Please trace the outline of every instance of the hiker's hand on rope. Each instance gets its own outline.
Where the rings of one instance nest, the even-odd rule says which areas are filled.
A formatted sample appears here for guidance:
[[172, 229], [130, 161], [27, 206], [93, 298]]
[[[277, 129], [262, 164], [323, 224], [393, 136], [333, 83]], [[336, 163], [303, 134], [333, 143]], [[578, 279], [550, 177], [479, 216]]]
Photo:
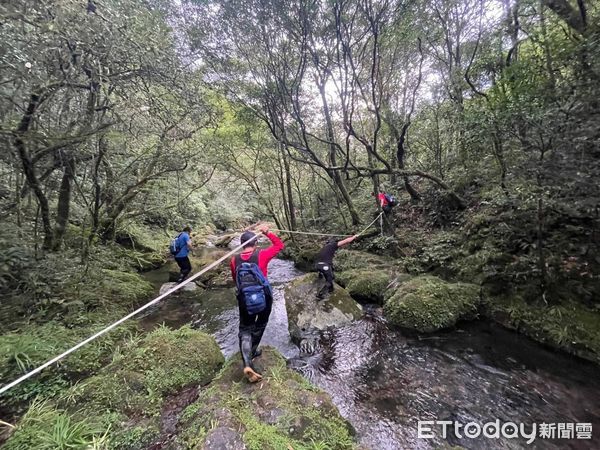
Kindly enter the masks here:
[[256, 230], [263, 234], [267, 234], [269, 232], [269, 228], [268, 224], [264, 223], [260, 223], [256, 228]]

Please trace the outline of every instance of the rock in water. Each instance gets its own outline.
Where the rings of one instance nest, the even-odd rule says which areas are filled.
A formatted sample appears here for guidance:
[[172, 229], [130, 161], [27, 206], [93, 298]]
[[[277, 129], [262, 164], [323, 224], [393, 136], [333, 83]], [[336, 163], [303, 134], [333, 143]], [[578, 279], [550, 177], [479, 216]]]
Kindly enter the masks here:
[[[173, 282], [167, 282], [169, 283], [164, 283], [161, 287], [159, 291], [159, 295], [163, 294], [177, 285], [179, 283]], [[190, 291], [188, 292], [194, 291], [198, 289], [198, 287], [195, 282], [190, 282], [181, 288], [180, 291]]]
[[236, 233], [231, 233], [233, 234], [228, 234], [217, 237], [214, 242], [214, 245], [218, 247], [227, 247], [230, 243], [237, 235]]
[[384, 306], [384, 312], [387, 319], [393, 324], [402, 328], [427, 333], [450, 327], [456, 324], [460, 320], [472, 319], [476, 317], [480, 299], [480, 288], [474, 284], [462, 283], [450, 283], [433, 276], [418, 276], [400, 285], [398, 289], [391, 295], [387, 299]]
[[317, 274], [311, 273], [295, 280], [287, 285], [285, 291], [286, 306], [288, 319], [288, 327], [293, 341], [298, 343], [304, 338], [329, 327], [337, 327], [358, 319], [362, 316], [362, 308], [349, 294], [346, 290], [335, 284], [335, 291], [322, 300], [317, 300], [317, 294], [325, 281], [318, 279]]

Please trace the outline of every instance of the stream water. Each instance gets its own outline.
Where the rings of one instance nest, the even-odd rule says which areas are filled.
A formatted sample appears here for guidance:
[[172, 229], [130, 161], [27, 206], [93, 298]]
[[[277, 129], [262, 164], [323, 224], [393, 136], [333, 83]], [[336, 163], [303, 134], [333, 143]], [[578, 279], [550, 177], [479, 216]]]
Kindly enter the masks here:
[[[359, 444], [369, 449], [438, 448], [449, 444], [475, 449], [496, 448], [500, 449], [523, 448], [527, 446], [524, 438], [467, 438], [450, 430], [444, 440], [440, 426], [433, 426], [434, 439], [418, 438], [417, 421], [441, 420], [483, 424], [496, 421], [524, 424], [529, 434], [532, 424], [592, 423], [592, 440], [564, 439], [536, 439], [531, 448], [564, 448], [583, 449], [600, 448], [600, 368], [575, 358], [550, 351], [523, 337], [489, 323], [477, 322], [465, 324], [452, 331], [422, 338], [408, 337], [388, 327], [378, 308], [366, 306], [363, 318], [349, 325], [324, 332], [320, 337], [318, 348], [314, 354], [303, 354], [291, 341], [288, 333], [283, 284], [303, 274], [289, 261], [274, 259], [269, 266], [269, 276], [275, 291], [274, 307], [262, 344], [276, 347], [288, 360], [288, 364], [330, 394], [341, 413], [354, 426]], [[144, 327], [150, 329], [161, 324], [175, 328], [187, 323], [213, 334], [227, 358], [238, 351], [237, 333], [238, 321], [233, 289], [221, 288], [188, 292], [168, 298], [155, 310], [141, 320]], [[148, 279], [158, 285], [167, 279], [165, 269], [147, 273]]]

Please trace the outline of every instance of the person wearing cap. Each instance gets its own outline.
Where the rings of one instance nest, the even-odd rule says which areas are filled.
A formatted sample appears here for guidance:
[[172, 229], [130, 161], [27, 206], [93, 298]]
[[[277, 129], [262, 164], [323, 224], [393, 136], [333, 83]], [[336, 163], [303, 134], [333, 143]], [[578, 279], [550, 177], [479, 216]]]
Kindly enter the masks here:
[[323, 299], [327, 291], [330, 293], [334, 291], [334, 283], [333, 260], [336, 251], [340, 248], [354, 241], [359, 236], [355, 235], [340, 241], [333, 240], [329, 240], [324, 247], [322, 247], [316, 257], [316, 263], [315, 267], [319, 274], [319, 278], [325, 277], [325, 284], [319, 291], [317, 295], [317, 299]]
[[[244, 367], [244, 373], [250, 382], [259, 381], [263, 377], [253, 368], [252, 359], [262, 354], [258, 348], [269, 319], [273, 298], [267, 298], [267, 306], [265, 310], [257, 314], [249, 314], [243, 304], [238, 298], [238, 304], [240, 316], [239, 332], [238, 336]], [[284, 247], [284, 243], [273, 233], [269, 232], [268, 225], [262, 224], [255, 228], [270, 240], [272, 245], [265, 249], [257, 249], [256, 235], [251, 231], [247, 231], [242, 234], [240, 240], [243, 250], [239, 255], [232, 257], [230, 264], [231, 272], [234, 282], [236, 281], [236, 266], [238, 262], [255, 261], [264, 276], [268, 278], [268, 264]]]

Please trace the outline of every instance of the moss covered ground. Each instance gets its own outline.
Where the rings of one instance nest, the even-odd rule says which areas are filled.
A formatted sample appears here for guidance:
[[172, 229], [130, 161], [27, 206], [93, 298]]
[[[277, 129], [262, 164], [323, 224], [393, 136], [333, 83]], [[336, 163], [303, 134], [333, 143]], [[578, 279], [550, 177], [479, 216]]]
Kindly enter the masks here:
[[312, 385], [297, 373], [287, 368], [285, 360], [275, 349], [265, 348], [261, 357], [256, 360], [257, 367], [264, 375], [263, 381], [255, 384], [248, 384], [242, 377], [239, 355], [233, 356], [215, 379], [208, 387], [201, 390], [198, 399], [182, 412], [174, 442], [186, 448], [241, 448], [245, 445], [249, 450], [310, 449], [351, 449], [355, 447], [351, 426], [341, 417], [328, 395]]
[[101, 445], [96, 448], [117, 449], [145, 448], [160, 435], [160, 415], [165, 399], [189, 385], [197, 386], [207, 384], [222, 366], [224, 359], [214, 339], [206, 334], [184, 327], [175, 331], [160, 327], [143, 338], [131, 339], [113, 355], [113, 361], [93, 376], [60, 393], [54, 401], [34, 401], [5, 445], [5, 449], [88, 448]]

